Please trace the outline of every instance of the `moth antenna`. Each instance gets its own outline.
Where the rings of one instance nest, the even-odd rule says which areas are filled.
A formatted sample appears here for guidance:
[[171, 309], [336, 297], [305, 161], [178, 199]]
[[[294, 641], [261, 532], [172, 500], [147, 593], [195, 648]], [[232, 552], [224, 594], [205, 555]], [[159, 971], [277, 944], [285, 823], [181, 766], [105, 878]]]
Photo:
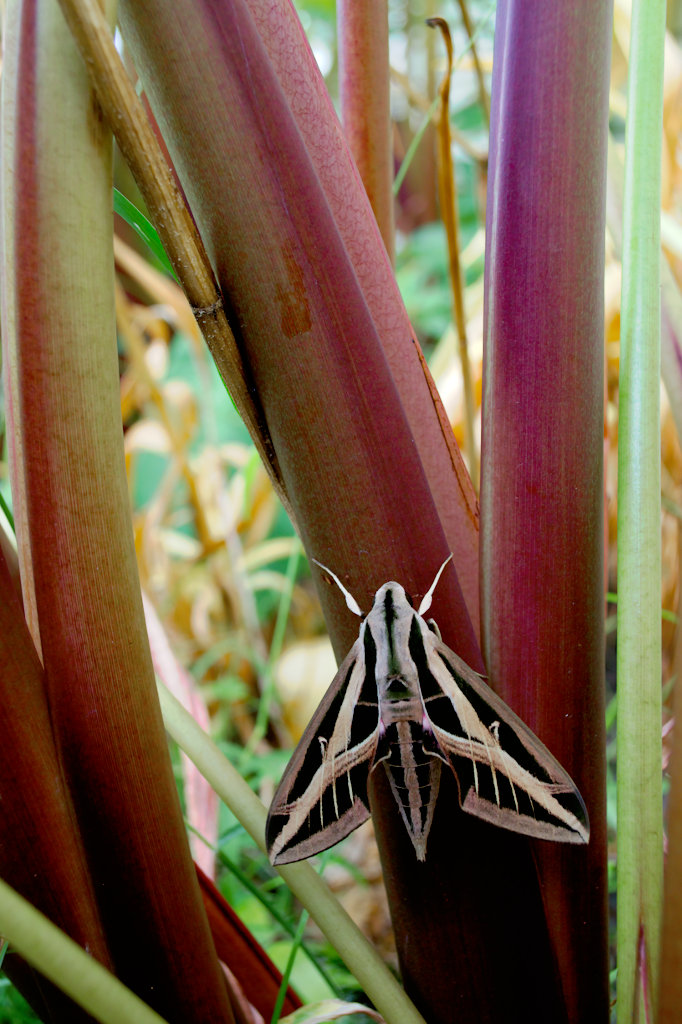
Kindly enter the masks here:
[[447, 564], [452, 560], [452, 554], [450, 554], [438, 571], [429, 589], [423, 598], [419, 607], [418, 612], [419, 615], [423, 615], [431, 606], [433, 594], [436, 586]]
[[353, 613], [361, 617], [363, 613], [357, 602], [347, 589], [343, 585], [338, 577], [332, 571], [317, 560], [313, 558], [312, 561], [319, 567], [331, 576], [343, 594], [348, 608]]

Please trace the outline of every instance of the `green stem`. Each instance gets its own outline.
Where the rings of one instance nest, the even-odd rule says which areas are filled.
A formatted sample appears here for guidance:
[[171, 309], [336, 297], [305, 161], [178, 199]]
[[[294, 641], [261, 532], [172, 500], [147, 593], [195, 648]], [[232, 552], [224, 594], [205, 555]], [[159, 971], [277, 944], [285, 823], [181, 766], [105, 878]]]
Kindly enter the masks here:
[[271, 1018], [271, 1024], [278, 1024], [288, 988], [291, 973], [298, 950], [301, 945], [304, 931], [308, 918], [308, 914], [304, 909], [300, 916], [287, 962], [283, 975], [282, 980]]
[[660, 607], [661, 577], [659, 395], [660, 383], [660, 200], [665, 0], [637, 0], [633, 2], [626, 135], [619, 415], [618, 552], [618, 927], [617, 1024], [656, 1018], [662, 895], [661, 713], [661, 644]]
[[[278, 866], [277, 870], [293, 893], [315, 921], [384, 1018], [387, 1024], [425, 1024], [424, 1020], [375, 950], [368, 942], [337, 901], [324, 882], [308, 864], [302, 862]], [[244, 780], [208, 736], [162, 683], [158, 681], [158, 689], [165, 726], [169, 734], [195, 764], [262, 851], [266, 853], [265, 840], [266, 809]]]
[[148, 1006], [7, 884], [0, 880], [0, 932], [17, 952], [102, 1024], [119, 1024], [123, 1020], [129, 1024], [164, 1024], [164, 1019]]
[[[294, 939], [296, 932], [285, 916], [277, 908], [274, 902], [266, 897], [262, 888], [255, 884], [241, 868], [223, 850], [220, 845], [215, 846], [210, 842], [186, 821], [187, 827], [195, 834], [213, 851], [220, 862], [226, 868], [255, 899], [259, 901], [285, 932]], [[324, 966], [316, 957], [306, 943], [302, 943], [301, 948], [335, 996], [340, 999], [340, 992], [338, 986]]]
[[301, 544], [295, 544], [289, 557], [286, 573], [286, 585], [281, 595], [264, 678], [264, 686], [259, 703], [253, 732], [244, 751], [245, 756], [251, 754], [266, 734], [270, 708], [275, 688], [275, 680], [274, 667], [281, 653], [296, 578], [301, 555]]

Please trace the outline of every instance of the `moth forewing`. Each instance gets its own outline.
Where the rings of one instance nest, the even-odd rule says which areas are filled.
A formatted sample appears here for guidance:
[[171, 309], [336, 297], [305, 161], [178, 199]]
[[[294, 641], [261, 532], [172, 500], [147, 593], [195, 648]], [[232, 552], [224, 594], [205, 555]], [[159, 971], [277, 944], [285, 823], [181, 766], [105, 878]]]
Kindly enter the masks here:
[[[539, 838], [572, 843], [586, 843], [589, 839], [588, 815], [582, 797], [570, 776], [539, 739], [490, 687], [441, 641], [429, 633], [430, 652], [429, 665], [437, 687], [436, 699], [425, 698], [426, 712], [436, 740], [458, 778], [463, 810], [505, 828]], [[448, 697], [450, 708], [437, 698], [441, 695]]]
[[[312, 856], [337, 843], [369, 817], [367, 794], [367, 778], [378, 738], [378, 712], [375, 687], [371, 702], [367, 702], [363, 689], [367, 687], [360, 638], [353, 647], [339, 669], [289, 762], [272, 801], [266, 824], [266, 844], [272, 864], [291, 862]], [[354, 722], [363, 715], [362, 739], [350, 744]]]

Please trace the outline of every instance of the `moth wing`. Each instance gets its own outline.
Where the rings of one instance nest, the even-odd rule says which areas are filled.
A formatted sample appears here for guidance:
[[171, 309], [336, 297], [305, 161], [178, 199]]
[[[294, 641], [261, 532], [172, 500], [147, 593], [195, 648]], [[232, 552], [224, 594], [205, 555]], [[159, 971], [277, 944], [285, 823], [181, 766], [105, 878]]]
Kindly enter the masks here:
[[266, 826], [266, 843], [271, 863], [278, 864], [300, 860], [317, 854], [340, 841], [369, 817], [367, 782], [379, 737], [379, 714], [376, 685], [367, 679], [361, 640], [358, 640], [345, 659], [307, 727], [284, 773], [269, 810]]
[[427, 639], [430, 651], [426, 670], [420, 673], [420, 683], [427, 717], [440, 755], [451, 767], [457, 778], [462, 809], [495, 825], [537, 838], [581, 844], [589, 841], [588, 814], [579, 791], [566, 771], [536, 736], [490, 687], [434, 634]]

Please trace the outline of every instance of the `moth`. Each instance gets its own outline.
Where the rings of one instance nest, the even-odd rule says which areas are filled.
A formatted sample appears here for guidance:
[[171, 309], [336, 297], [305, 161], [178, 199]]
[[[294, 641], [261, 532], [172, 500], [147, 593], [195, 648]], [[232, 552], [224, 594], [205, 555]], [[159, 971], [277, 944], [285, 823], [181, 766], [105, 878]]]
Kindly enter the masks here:
[[273, 865], [305, 859], [339, 842], [369, 817], [368, 782], [370, 773], [385, 769], [395, 801], [419, 861], [424, 861], [443, 767], [454, 774], [462, 810], [500, 827], [541, 839], [580, 844], [590, 840], [586, 807], [572, 779], [542, 743], [474, 671], [442, 642], [436, 623], [424, 619], [448, 557], [416, 611], [401, 584], [386, 582], [376, 593], [371, 611], [366, 616], [335, 574], [317, 562], [341, 589], [349, 609], [362, 618], [359, 635], [311, 720], [282, 777], [267, 818], [266, 843]]

